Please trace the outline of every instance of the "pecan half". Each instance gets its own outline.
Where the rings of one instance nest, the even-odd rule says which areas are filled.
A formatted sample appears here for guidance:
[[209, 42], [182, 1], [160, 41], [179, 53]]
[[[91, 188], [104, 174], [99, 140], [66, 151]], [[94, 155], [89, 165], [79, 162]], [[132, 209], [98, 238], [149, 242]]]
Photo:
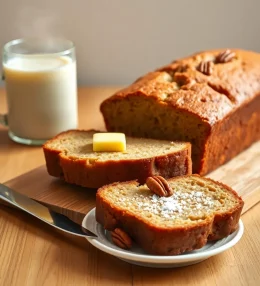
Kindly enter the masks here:
[[111, 237], [114, 244], [123, 249], [130, 249], [132, 245], [132, 240], [128, 234], [126, 232], [119, 228], [117, 228], [112, 231], [111, 232]]
[[160, 196], [168, 197], [172, 195], [173, 195], [173, 190], [169, 185], [167, 181], [167, 180], [160, 176], [155, 176], [151, 177], [148, 177], [146, 181], [146, 184], [151, 191]]
[[216, 63], [226, 63], [232, 61], [236, 56], [235, 52], [232, 52], [232, 51], [228, 49], [220, 53], [216, 56]]
[[214, 63], [211, 61], [201, 61], [197, 68], [198, 71], [206, 75], [211, 75], [213, 72]]

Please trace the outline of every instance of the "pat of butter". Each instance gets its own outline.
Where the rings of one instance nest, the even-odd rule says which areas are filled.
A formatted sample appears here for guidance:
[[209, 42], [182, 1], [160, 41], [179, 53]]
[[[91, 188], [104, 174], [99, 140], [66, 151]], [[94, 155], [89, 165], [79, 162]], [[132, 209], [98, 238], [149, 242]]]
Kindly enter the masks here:
[[106, 132], [108, 133], [95, 133], [93, 136], [93, 151], [97, 151], [97, 152], [101, 151], [105, 152], [106, 151], [116, 151], [121, 152], [126, 150], [126, 141], [125, 134], [123, 133], [112, 133]]

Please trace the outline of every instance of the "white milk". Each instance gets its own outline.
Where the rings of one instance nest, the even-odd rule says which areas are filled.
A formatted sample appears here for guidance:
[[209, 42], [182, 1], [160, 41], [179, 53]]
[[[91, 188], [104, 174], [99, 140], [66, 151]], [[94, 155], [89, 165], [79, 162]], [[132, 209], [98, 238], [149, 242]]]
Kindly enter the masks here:
[[68, 57], [61, 56], [59, 57], [46, 54], [39, 55], [30, 55], [12, 59], [7, 62], [4, 66], [4, 70], [7, 94], [8, 106], [9, 110], [8, 115], [8, 122], [9, 128], [15, 135], [19, 137], [38, 140], [51, 138], [60, 132], [65, 130], [77, 128], [77, 96], [76, 73], [76, 63]]

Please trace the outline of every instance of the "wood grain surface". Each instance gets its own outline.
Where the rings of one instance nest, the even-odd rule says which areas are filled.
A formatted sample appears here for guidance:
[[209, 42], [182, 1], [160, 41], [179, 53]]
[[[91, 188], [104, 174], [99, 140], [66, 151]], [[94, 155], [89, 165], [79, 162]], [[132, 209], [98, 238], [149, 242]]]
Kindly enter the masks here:
[[[139, 286], [158, 285], [229, 285], [260, 285], [260, 265], [259, 261], [260, 253], [260, 209], [258, 203], [243, 215], [243, 220], [245, 227], [245, 232], [240, 242], [228, 251], [195, 265], [177, 269], [153, 269], [131, 265], [96, 249], [85, 240], [55, 231], [49, 226], [26, 214], [15, 209], [0, 205], [0, 285], [8, 286], [13, 285], [17, 286], [30, 285], [78, 285], [135, 285]], [[8, 139], [7, 128], [0, 128], [0, 179], [2, 183], [10, 180], [29, 171], [43, 165], [44, 159], [41, 147], [29, 147], [17, 144]], [[81, 88], [79, 92], [79, 128], [104, 128], [102, 118], [99, 112], [99, 103], [106, 97], [112, 94], [117, 88]], [[211, 175], [217, 178], [232, 183], [235, 189], [243, 185], [242, 191], [251, 194], [250, 190], [256, 189], [259, 196], [259, 171], [250, 172], [249, 184], [245, 185], [242, 178], [238, 176], [231, 177], [224, 167]], [[0, 112], [6, 111], [6, 103], [3, 91], [0, 91]], [[249, 165], [245, 168], [245, 162], [234, 166], [243, 174], [248, 172]], [[248, 161], [256, 165], [260, 165], [259, 157], [255, 156]], [[33, 183], [39, 185], [44, 184], [45, 179], [41, 177], [42, 181]], [[56, 184], [57, 179], [51, 179], [51, 184]], [[38, 172], [42, 172], [43, 168], [38, 168]], [[246, 152], [240, 155], [247, 157]], [[30, 192], [37, 192], [36, 188]], [[81, 192], [81, 187], [77, 191]]]
[[47, 172], [45, 166], [41, 166], [29, 172], [15, 178], [5, 183], [8, 186], [19, 192], [28, 196], [46, 205], [55, 211], [64, 214], [74, 221], [80, 224], [85, 216], [95, 205], [95, 201], [96, 189], [90, 189], [68, 184], [63, 181], [62, 180], [50, 177]]

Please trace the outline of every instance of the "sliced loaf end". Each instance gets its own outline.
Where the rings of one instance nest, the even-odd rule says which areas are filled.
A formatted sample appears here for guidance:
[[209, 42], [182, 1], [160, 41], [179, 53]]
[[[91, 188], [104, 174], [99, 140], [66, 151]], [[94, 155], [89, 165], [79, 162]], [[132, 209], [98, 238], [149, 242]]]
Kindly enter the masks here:
[[175, 176], [191, 174], [191, 147], [190, 143], [176, 142], [139, 138], [126, 137], [126, 141], [127, 147], [126, 152], [93, 152], [93, 134], [99, 132], [94, 130], [71, 130], [60, 134], [45, 143], [43, 147], [48, 173], [53, 176], [64, 178], [65, 181], [86, 187], [97, 188], [107, 184], [119, 181], [124, 181], [136, 179], [141, 183], [145, 183], [146, 178], [153, 175], [160, 175], [167, 178]]

